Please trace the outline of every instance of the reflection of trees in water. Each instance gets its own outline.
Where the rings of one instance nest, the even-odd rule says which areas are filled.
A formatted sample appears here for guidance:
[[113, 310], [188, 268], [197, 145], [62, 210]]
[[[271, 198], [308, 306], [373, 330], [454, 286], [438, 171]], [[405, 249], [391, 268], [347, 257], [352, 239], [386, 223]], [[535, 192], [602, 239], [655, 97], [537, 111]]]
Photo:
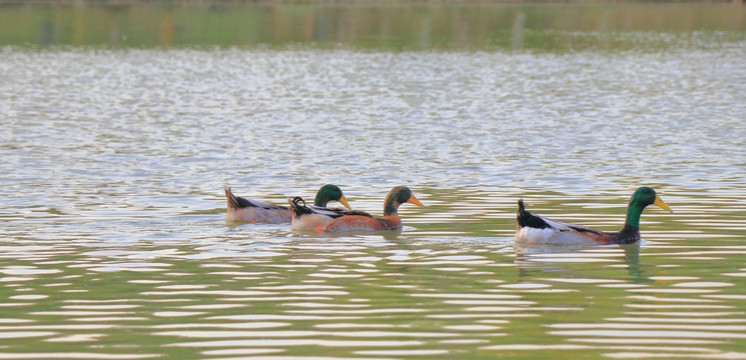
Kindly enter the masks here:
[[39, 23], [39, 34], [38, 38], [40, 44], [53, 44], [57, 43], [57, 33], [56, 29], [55, 24], [51, 19], [49, 19]]
[[174, 33], [176, 25], [175, 25], [173, 20], [171, 14], [167, 14], [160, 20], [159, 43], [160, 45], [165, 46], [172, 45], [173, 43]]
[[[432, 48], [457, 48], [554, 49], [573, 49], [603, 45], [613, 34], [635, 32], [674, 32], [689, 33], [696, 30], [729, 31], [744, 31], [744, 9], [740, 6], [719, 6], [705, 7], [688, 4], [659, 6], [647, 4], [629, 4], [625, 6], [582, 6], [578, 5], [548, 6], [309, 6], [162, 6], [154, 5], [108, 6], [64, 5], [52, 7], [44, 6], [33, 7], [7, 6], [0, 11], [0, 20], [14, 31], [4, 36], [7, 43], [26, 43], [119, 44], [137, 46], [182, 45], [252, 45], [259, 44], [278, 45], [312, 42], [319, 45], [335, 46], [340, 43], [362, 47], [411, 49]], [[611, 45], [622, 47], [639, 46], [639, 39], [615, 39]]]

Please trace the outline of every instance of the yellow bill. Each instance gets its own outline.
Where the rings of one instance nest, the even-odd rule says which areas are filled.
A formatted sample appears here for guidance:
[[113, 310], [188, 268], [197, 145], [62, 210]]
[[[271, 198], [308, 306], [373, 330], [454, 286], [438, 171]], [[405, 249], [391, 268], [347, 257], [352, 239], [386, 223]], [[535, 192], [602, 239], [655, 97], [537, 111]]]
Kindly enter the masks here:
[[338, 201], [347, 208], [347, 209], [352, 210], [343, 194]]
[[407, 202], [411, 203], [417, 206], [421, 207], [425, 206], [412, 194], [411, 194], [409, 199]]
[[667, 204], [662, 201], [658, 195], [657, 194], [655, 200], [654, 204], [663, 209], [671, 213], [673, 213], [673, 212]]

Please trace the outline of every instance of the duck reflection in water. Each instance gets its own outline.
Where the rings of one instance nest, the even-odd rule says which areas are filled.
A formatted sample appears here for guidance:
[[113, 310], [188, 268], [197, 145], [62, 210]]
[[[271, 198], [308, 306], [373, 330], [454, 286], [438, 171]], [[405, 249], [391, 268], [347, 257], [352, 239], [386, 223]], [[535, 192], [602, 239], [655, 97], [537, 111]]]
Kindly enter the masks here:
[[622, 257], [629, 276], [628, 281], [635, 283], [643, 283], [649, 281], [645, 273], [644, 264], [640, 264], [640, 242], [610, 247], [603, 247], [584, 245], [561, 246], [557, 245], [537, 245], [525, 246], [517, 243], [514, 245], [515, 257], [514, 262], [518, 268], [520, 277], [533, 277], [538, 271], [545, 275], [548, 272], [568, 272], [567, 267], [582, 264], [602, 264], [619, 263]]

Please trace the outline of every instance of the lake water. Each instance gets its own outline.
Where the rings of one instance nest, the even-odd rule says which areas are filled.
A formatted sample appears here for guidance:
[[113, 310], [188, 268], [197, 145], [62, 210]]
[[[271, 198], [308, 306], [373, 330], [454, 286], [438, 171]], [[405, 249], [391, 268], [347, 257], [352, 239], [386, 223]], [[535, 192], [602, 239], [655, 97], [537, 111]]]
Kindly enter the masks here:
[[[393, 7], [162, 7], [0, 6], [3, 28], [0, 38], [0, 294], [0, 359], [340, 359], [651, 358], [745, 359], [746, 347], [746, 13], [741, 5], [692, 5]], [[365, 235], [294, 234], [287, 225], [225, 225], [224, 185], [239, 195], [282, 205], [289, 194], [310, 197], [325, 183], [339, 184], [353, 208], [380, 214], [385, 194], [394, 185], [408, 185], [426, 207], [402, 206], [403, 232]], [[524, 198], [532, 212], [612, 231], [622, 226], [627, 199], [640, 184], [653, 186], [674, 211], [672, 215], [652, 206], [642, 215], [642, 243], [629, 246], [517, 247], [514, 242], [516, 199]]]

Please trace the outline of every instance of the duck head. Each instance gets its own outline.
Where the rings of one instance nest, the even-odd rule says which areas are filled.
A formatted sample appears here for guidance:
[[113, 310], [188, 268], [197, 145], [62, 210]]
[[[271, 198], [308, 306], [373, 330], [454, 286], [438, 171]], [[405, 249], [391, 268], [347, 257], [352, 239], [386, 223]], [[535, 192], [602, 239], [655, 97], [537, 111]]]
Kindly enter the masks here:
[[317, 193], [314, 201], [314, 205], [322, 207], [326, 207], [329, 201], [337, 201], [347, 208], [351, 210], [351, 208], [343, 194], [341, 189], [335, 185], [328, 184], [321, 187]]
[[417, 206], [421, 207], [423, 206], [420, 201], [416, 198], [408, 187], [404, 186], [396, 186], [390, 191], [386, 197], [384, 207], [384, 216], [396, 214], [400, 205], [404, 203], [411, 203]]

